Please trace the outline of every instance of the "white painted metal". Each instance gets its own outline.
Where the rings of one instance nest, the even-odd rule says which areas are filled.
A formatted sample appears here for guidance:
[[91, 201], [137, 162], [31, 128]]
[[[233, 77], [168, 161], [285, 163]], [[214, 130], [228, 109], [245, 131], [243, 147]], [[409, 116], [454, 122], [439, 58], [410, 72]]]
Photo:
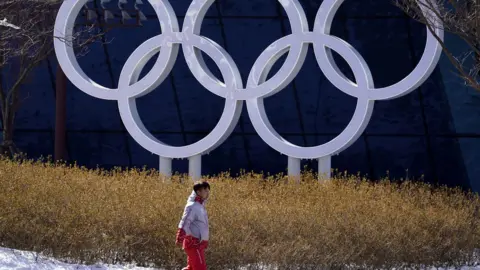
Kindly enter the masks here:
[[[289, 157], [292, 175], [298, 173], [297, 165], [300, 159], [319, 159], [319, 174], [331, 171], [331, 156], [338, 154], [355, 142], [365, 129], [371, 117], [375, 101], [392, 99], [408, 94], [419, 86], [431, 75], [441, 56], [441, 47], [433, 35], [427, 30], [426, 48], [418, 64], [411, 73], [399, 82], [385, 88], [375, 88], [370, 69], [358, 51], [345, 41], [330, 34], [331, 25], [336, 12], [344, 0], [324, 0], [319, 8], [314, 24], [313, 31], [310, 31], [305, 13], [298, 0], [279, 0], [289, 19], [292, 33], [274, 42], [262, 52], [252, 67], [245, 87], [237, 66], [229, 54], [219, 45], [210, 39], [200, 35], [201, 26], [205, 15], [214, 0], [192, 0], [181, 31], [175, 13], [168, 0], [149, 0], [160, 22], [161, 34], [145, 41], [132, 53], [124, 65], [120, 75], [118, 88], [110, 89], [93, 82], [80, 68], [72, 47], [63, 41], [71, 37], [75, 20], [87, 0], [65, 0], [58, 13], [55, 24], [55, 51], [59, 62], [67, 77], [77, 88], [90, 95], [101, 99], [117, 101], [121, 118], [130, 135], [145, 149], [165, 159], [160, 167], [163, 172], [170, 172], [166, 159], [190, 158], [190, 174], [196, 178], [200, 176], [201, 156], [213, 150], [224, 142], [230, 135], [238, 121], [245, 101], [250, 119], [257, 133], [272, 148]], [[329, 142], [314, 147], [303, 147], [292, 144], [280, 136], [274, 129], [268, 120], [263, 101], [267, 97], [284, 89], [296, 76], [303, 64], [306, 57], [309, 44], [313, 44], [315, 56], [321, 70], [329, 81], [342, 92], [358, 99], [352, 119], [341, 133]], [[225, 99], [224, 111], [218, 123], [207, 136], [195, 143], [181, 147], [168, 145], [158, 140], [145, 128], [138, 114], [136, 99], [151, 92], [163, 82], [174, 66], [181, 43], [185, 59], [193, 75], [205, 89]], [[332, 56], [332, 50], [337, 52], [349, 65], [354, 74], [355, 82], [350, 81], [338, 68]], [[200, 50], [208, 55], [217, 65], [222, 74], [223, 82], [210, 72], [201, 56]], [[271, 68], [278, 59], [288, 52], [284, 63], [277, 73], [267, 80], [267, 76]], [[146, 64], [157, 52], [159, 55], [153, 67], [147, 75], [139, 80], [139, 75]], [[432, 20], [440, 23], [433, 10], [424, 7], [424, 15]], [[435, 29], [437, 35], [443, 39], [443, 31], [440, 26]]]

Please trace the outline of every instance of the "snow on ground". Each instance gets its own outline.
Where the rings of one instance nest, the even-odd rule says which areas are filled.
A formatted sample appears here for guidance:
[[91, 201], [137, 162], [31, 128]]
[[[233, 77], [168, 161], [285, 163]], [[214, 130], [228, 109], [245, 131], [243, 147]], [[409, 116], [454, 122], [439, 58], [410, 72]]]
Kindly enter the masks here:
[[[137, 270], [162, 270], [155, 268], [144, 268], [131, 265], [108, 265], [102, 264], [88, 265], [70, 264], [46, 257], [30, 251], [23, 251], [0, 247], [0, 270], [118, 270], [122, 269]], [[475, 267], [463, 267], [459, 270], [480, 270], [480, 265]], [[449, 270], [454, 268], [447, 269], [437, 268], [429, 268], [429, 270]]]
[[81, 265], [64, 263], [54, 259], [43, 256], [33, 252], [16, 250], [0, 247], [0, 270], [72, 270], [118, 270], [122, 269], [139, 270], [153, 270], [157, 268], [147, 268], [137, 267], [130, 265], [106, 265], [102, 264], [90, 265]]

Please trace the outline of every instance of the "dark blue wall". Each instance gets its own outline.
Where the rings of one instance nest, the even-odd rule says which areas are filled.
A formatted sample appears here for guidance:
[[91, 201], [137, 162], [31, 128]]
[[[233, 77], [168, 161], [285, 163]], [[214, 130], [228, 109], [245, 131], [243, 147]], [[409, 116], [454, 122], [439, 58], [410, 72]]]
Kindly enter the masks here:
[[[408, 176], [418, 178], [423, 177], [429, 182], [470, 187], [479, 174], [469, 174], [469, 168], [480, 160], [469, 158], [468, 166], [458, 141], [469, 138], [469, 150], [480, 149], [479, 132], [458, 132], [451, 106], [462, 106], [461, 102], [452, 103], [444, 85], [445, 78], [453, 76], [448, 69], [438, 68], [424, 85], [409, 95], [390, 101], [377, 102], [372, 119], [364, 135], [353, 146], [333, 158], [333, 167], [353, 173], [360, 172], [376, 179], [388, 174], [397, 178]], [[405, 17], [389, 0], [347, 0], [338, 13], [333, 26], [333, 34], [344, 39], [359, 50], [370, 66], [377, 87], [390, 85], [402, 79], [414, 68], [424, 49], [426, 31], [422, 26]], [[281, 92], [265, 101], [268, 114], [273, 125], [284, 137], [297, 144], [310, 146], [325, 142], [340, 132], [351, 118], [356, 100], [336, 89], [323, 76], [311, 52], [297, 79]], [[70, 159], [89, 167], [136, 166], [158, 167], [158, 158], [136, 144], [126, 132], [121, 122], [115, 102], [98, 100], [83, 93], [70, 84], [68, 88], [68, 152]], [[137, 101], [143, 121], [156, 137], [174, 145], [190, 144], [206, 135], [216, 124], [223, 108], [223, 100], [202, 88], [189, 71], [181, 52], [171, 75], [157, 90]], [[211, 8], [203, 24], [202, 34], [217, 42], [229, 52], [236, 62], [245, 81], [255, 60], [269, 44], [290, 32], [288, 20], [275, 0], [218, 0]], [[19, 147], [33, 157], [53, 154], [55, 60], [51, 59], [36, 70], [34, 78], [23, 90], [30, 95], [18, 115], [16, 141]], [[240, 168], [274, 173], [284, 171], [287, 164], [287, 158], [268, 147], [256, 134], [244, 109], [242, 118], [233, 135], [220, 147], [204, 158], [203, 170], [206, 175], [228, 170], [238, 172]], [[79, 60], [86, 73], [97, 82], [108, 87], [116, 87], [120, 71], [130, 53], [146, 39], [160, 33], [159, 25], [149, 5], [144, 5], [143, 10], [151, 19], [140, 28], [113, 30], [107, 36], [108, 44], [95, 44], [89, 53]], [[302, 0], [311, 26], [321, 0]], [[182, 25], [190, 0], [171, 0]], [[480, 97], [470, 91], [462, 97], [480, 107]], [[174, 161], [174, 169], [185, 172], [187, 168], [187, 161]], [[339, 66], [351, 77], [348, 66], [338, 57]], [[455, 118], [466, 118], [476, 116], [470, 112], [464, 115], [456, 113]], [[305, 164], [317, 168], [314, 162]], [[463, 100], [457, 93], [456, 100]]]

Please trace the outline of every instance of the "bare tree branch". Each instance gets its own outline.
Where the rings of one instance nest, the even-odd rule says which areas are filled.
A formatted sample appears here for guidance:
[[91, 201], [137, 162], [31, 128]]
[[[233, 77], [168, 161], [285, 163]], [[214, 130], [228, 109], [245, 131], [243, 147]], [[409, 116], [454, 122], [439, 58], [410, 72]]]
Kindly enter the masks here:
[[[13, 136], [15, 115], [21, 105], [22, 97], [22, 86], [29, 78], [36, 67], [53, 53], [53, 46], [54, 38], [57, 38], [71, 46], [80, 56], [85, 53], [87, 47], [94, 42], [99, 41], [104, 33], [94, 26], [85, 25], [76, 29], [71, 37], [54, 37], [54, 27], [56, 15], [63, 0], [0, 0], [0, 79], [0, 109], [3, 128], [3, 145], [0, 145], [0, 152], [6, 149], [16, 149], [13, 145]], [[8, 71], [8, 81], [3, 78]]]
[[[429, 32], [432, 33], [441, 46], [443, 51], [453, 66], [457, 73], [465, 82], [469, 86], [480, 91], [480, 4], [480, 0], [394, 0], [395, 5], [399, 7], [409, 16], [419, 22], [426, 25]], [[434, 31], [440, 27], [433, 21], [425, 16], [422, 10], [431, 12], [436, 15], [442, 24], [442, 29], [447, 32], [451, 33], [464, 41], [469, 49], [456, 57]]]

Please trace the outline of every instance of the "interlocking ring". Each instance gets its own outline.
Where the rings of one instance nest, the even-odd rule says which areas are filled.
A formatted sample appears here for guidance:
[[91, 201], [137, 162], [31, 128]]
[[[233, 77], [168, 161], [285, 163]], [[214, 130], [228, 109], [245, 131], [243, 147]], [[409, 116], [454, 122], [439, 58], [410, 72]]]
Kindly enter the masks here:
[[[121, 71], [118, 89], [108, 89], [90, 80], [80, 68], [74, 54], [73, 49], [56, 37], [54, 44], [59, 63], [67, 76], [75, 86], [89, 95], [106, 100], [117, 100], [121, 118], [126, 128], [135, 141], [148, 150], [162, 157], [171, 158], [186, 158], [208, 153], [224, 142], [230, 136], [240, 117], [244, 100], [246, 101], [248, 113], [255, 130], [266, 143], [277, 151], [294, 158], [313, 159], [332, 155], [340, 152], [353, 143], [365, 129], [371, 117], [375, 101], [396, 98], [409, 93], [422, 84], [432, 73], [441, 55], [441, 47], [432, 33], [427, 30], [426, 48], [417, 66], [407, 77], [395, 84], [382, 88], [376, 88], [369, 68], [362, 56], [349, 44], [340, 38], [330, 35], [331, 24], [338, 9], [345, 0], [324, 0], [316, 16], [313, 31], [309, 31], [306, 16], [298, 0], [278, 0], [285, 10], [291, 25], [292, 33], [272, 43], [256, 60], [250, 72], [246, 86], [244, 87], [237, 65], [228, 53], [214, 41], [200, 35], [201, 25], [205, 15], [214, 0], [193, 0], [187, 12], [181, 32], [173, 9], [167, 0], [149, 0], [159, 18], [162, 33], [144, 42], [130, 56]], [[354, 114], [348, 125], [336, 138], [322, 145], [311, 147], [302, 147], [289, 143], [278, 134], [269, 122], [264, 106], [263, 99], [284, 89], [297, 75], [305, 60], [310, 42], [313, 46], [315, 55], [321, 70], [332, 84], [343, 92], [358, 99]], [[204, 138], [193, 144], [178, 147], [168, 145], [156, 139], [145, 127], [140, 119], [136, 105], [136, 98], [148, 94], [161, 84], [171, 71], [178, 55], [179, 45], [181, 45], [189, 69], [202, 86], [216, 95], [225, 98], [225, 105], [223, 113], [215, 128]], [[71, 36], [76, 17], [87, 0], [65, 0], [58, 13], [55, 25], [55, 36], [62, 38]], [[332, 56], [331, 49], [341, 55], [352, 69], [356, 82], [350, 81], [338, 68]], [[201, 51], [211, 57], [218, 67], [224, 80], [220, 80], [213, 75], [202, 58]], [[420, 5], [425, 16], [438, 24], [434, 33], [443, 40], [443, 31], [434, 11]], [[160, 52], [152, 70], [139, 81], [139, 76], [146, 63], [158, 52]], [[277, 73], [267, 80], [267, 76], [275, 62], [286, 53], [288, 54], [284, 63]]]

